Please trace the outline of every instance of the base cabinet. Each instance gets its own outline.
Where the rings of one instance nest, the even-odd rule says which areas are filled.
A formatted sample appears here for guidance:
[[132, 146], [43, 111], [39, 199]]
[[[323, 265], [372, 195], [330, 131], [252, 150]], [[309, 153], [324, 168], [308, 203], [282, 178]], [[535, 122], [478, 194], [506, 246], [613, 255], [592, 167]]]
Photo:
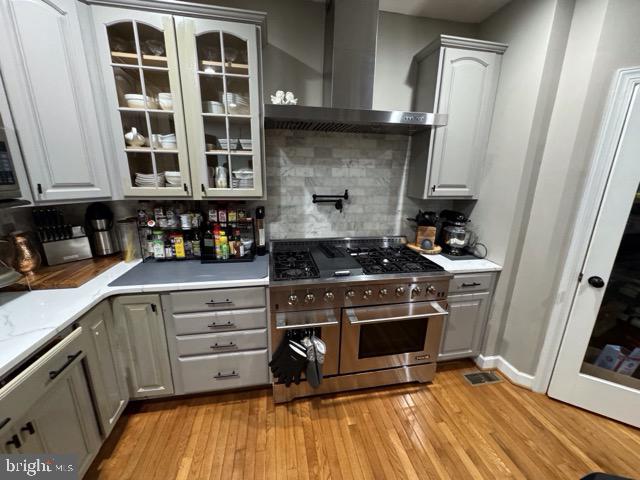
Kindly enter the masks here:
[[109, 434], [128, 403], [129, 395], [124, 370], [118, 350], [118, 346], [115, 335], [115, 325], [110, 303], [107, 301], [103, 301], [82, 318], [80, 322], [88, 335], [90, 347], [87, 352], [87, 369], [91, 386], [93, 393], [101, 429], [104, 437]]
[[131, 398], [155, 397], [169, 395], [174, 393], [164, 322], [160, 305], [160, 297], [156, 295], [132, 295], [117, 297], [113, 302], [114, 319], [118, 327], [120, 343], [123, 349], [126, 366], [127, 378]]

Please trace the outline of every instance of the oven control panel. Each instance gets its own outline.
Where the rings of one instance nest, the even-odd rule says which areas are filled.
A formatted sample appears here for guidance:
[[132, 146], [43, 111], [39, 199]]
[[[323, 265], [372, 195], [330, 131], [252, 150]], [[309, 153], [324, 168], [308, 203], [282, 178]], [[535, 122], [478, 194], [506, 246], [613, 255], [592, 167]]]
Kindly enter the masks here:
[[271, 308], [277, 311], [289, 311], [337, 308], [344, 306], [358, 306], [400, 303], [416, 301], [443, 300], [448, 296], [449, 279], [438, 279], [433, 281], [403, 282], [399, 281], [380, 283], [370, 283], [366, 282], [343, 285], [329, 284], [322, 286], [306, 285], [272, 288], [270, 290]]

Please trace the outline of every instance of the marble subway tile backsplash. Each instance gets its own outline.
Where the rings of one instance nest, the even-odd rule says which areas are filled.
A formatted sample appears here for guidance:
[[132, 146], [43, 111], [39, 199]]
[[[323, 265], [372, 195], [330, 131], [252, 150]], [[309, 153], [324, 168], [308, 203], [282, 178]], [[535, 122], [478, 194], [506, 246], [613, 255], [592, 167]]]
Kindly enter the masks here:
[[[266, 135], [266, 172], [267, 194], [266, 209], [269, 234], [273, 239], [293, 238], [359, 236], [373, 236], [408, 233], [404, 216], [414, 216], [420, 206], [406, 196], [407, 148], [409, 137], [396, 135], [333, 133], [279, 130], [267, 130]], [[312, 194], [342, 195], [345, 189], [349, 189], [349, 197], [342, 212], [335, 209], [332, 203], [312, 204]]]

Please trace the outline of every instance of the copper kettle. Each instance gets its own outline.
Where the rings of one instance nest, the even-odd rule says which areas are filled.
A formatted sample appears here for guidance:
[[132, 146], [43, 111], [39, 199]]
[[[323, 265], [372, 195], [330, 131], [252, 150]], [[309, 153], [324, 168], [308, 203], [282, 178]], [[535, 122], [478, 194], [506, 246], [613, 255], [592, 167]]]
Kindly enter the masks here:
[[29, 232], [21, 231], [15, 231], [9, 234], [10, 241], [13, 245], [15, 253], [13, 263], [14, 268], [19, 272], [26, 275], [31, 275], [37, 270], [41, 263], [41, 256], [31, 240]]

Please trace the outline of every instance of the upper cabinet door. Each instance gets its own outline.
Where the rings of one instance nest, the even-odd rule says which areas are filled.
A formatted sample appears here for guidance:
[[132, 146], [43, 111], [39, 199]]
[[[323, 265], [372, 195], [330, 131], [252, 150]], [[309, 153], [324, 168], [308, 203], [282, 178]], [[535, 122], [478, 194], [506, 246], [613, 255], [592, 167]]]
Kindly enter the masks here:
[[490, 126], [502, 55], [497, 53], [453, 48], [443, 48], [439, 94], [437, 96], [436, 112], [448, 115], [448, 124], [444, 127], [435, 128], [432, 141], [432, 159], [430, 169], [430, 182], [428, 195], [432, 197], [455, 197], [474, 198], [477, 193], [477, 182], [484, 159]]
[[182, 105], [182, 99], [173, 21], [170, 15], [107, 7], [93, 7], [92, 11], [94, 20], [101, 66], [110, 109], [111, 136], [115, 146], [124, 196], [190, 196], [192, 192]]
[[92, 88], [89, 79], [89, 73], [75, 0], [0, 0], [0, 67], [16, 127], [35, 200], [44, 201], [107, 197], [111, 195]]
[[176, 17], [177, 40], [184, 93], [185, 112], [192, 170], [197, 198], [226, 197], [262, 197], [262, 153], [260, 76], [256, 27], [252, 25], [182, 17]]

